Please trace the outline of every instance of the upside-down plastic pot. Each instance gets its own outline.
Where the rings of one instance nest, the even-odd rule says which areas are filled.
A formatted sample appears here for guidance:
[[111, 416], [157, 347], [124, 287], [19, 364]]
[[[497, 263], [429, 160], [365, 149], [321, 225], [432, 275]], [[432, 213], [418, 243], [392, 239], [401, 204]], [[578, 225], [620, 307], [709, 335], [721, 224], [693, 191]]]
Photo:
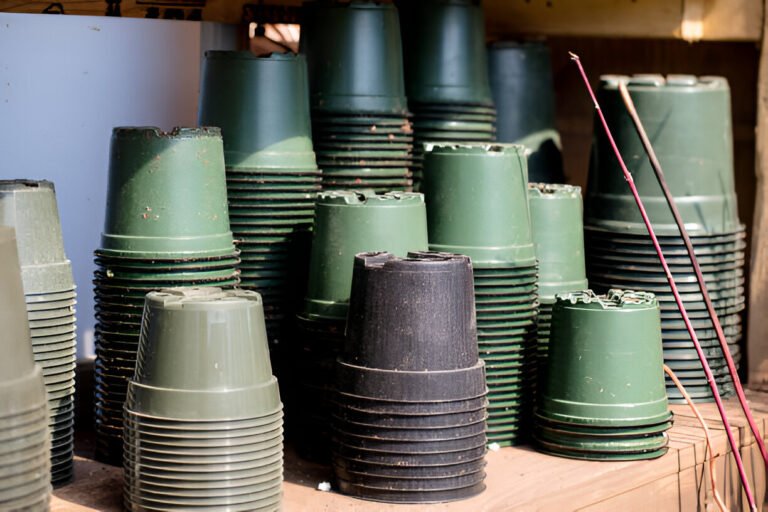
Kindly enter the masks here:
[[51, 439], [46, 390], [42, 369], [34, 361], [26, 312], [19, 255], [13, 227], [0, 226], [0, 280], [3, 284], [0, 294], [0, 320], [6, 331], [0, 342], [4, 356], [0, 362], [0, 456], [3, 462], [0, 472], [0, 508], [7, 510], [47, 511], [51, 488]]
[[124, 501], [128, 510], [160, 510], [169, 508], [229, 507], [252, 510], [279, 510], [281, 501], [282, 467], [282, 406], [276, 380], [271, 374], [261, 297], [256, 292], [223, 290], [212, 288], [176, 288], [151, 293], [147, 296], [139, 359], [125, 406]]
[[488, 63], [491, 89], [498, 114], [496, 124], [498, 142], [524, 144], [528, 154], [529, 179], [533, 182], [560, 183], [564, 181], [560, 136], [555, 123], [555, 104], [550, 52], [546, 43], [533, 41], [519, 42], [504, 41], [491, 44], [488, 48]]
[[[487, 421], [485, 364], [477, 358], [474, 327], [472, 276], [469, 257], [443, 253], [415, 252], [402, 259], [387, 253], [361, 253], [356, 257], [350, 311], [347, 345], [336, 364], [336, 389], [332, 427], [332, 463], [340, 492], [375, 501], [417, 503], [450, 501], [475, 495], [484, 489], [484, 460]], [[408, 304], [411, 311], [398, 319], [397, 324], [403, 327], [394, 335], [384, 339], [383, 321], [403, 304]], [[445, 295], [444, 300], [434, 300], [438, 295]], [[438, 328], [430, 323], [442, 321]]]
[[[145, 294], [166, 287], [233, 287], [239, 283], [239, 258], [234, 246], [227, 213], [226, 186], [222, 145], [218, 129], [177, 129], [169, 133], [162, 133], [153, 128], [117, 128], [113, 136], [112, 157], [104, 241], [107, 245], [96, 250], [94, 285], [96, 320], [95, 334], [96, 356], [94, 381], [97, 459], [118, 465], [122, 458], [123, 407], [127, 394], [127, 384], [135, 369]], [[194, 154], [205, 154], [209, 158], [199, 159]], [[116, 251], [114, 240], [124, 248]], [[194, 197], [203, 198], [199, 201], [189, 201]], [[147, 204], [139, 208], [137, 201]]]

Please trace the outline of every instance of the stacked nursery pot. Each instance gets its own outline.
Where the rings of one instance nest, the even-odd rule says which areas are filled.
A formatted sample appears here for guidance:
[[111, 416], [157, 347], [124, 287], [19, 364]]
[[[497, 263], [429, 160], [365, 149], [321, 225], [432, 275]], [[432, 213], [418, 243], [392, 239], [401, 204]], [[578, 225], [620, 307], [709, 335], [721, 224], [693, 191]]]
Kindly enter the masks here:
[[256, 292], [209, 287], [168, 289], [147, 294], [136, 373], [129, 384], [125, 407], [124, 500], [126, 511], [221, 510], [277, 511], [281, 508], [283, 459], [282, 408], [277, 381], [271, 371], [262, 300]]
[[524, 441], [529, 430], [532, 403], [536, 382], [536, 317], [538, 308], [537, 289], [538, 272], [530, 220], [527, 193], [527, 179], [524, 147], [517, 145], [483, 144], [426, 145], [423, 191], [426, 197], [430, 250], [465, 254], [471, 257], [474, 273], [479, 353], [485, 361], [489, 396], [488, 440], [503, 445], [517, 444]]
[[550, 332], [552, 309], [558, 294], [586, 290], [588, 286], [585, 267], [582, 200], [580, 187], [568, 185], [537, 183], [528, 183], [528, 194], [534, 240], [539, 268], [539, 305], [537, 325], [538, 351], [540, 366], [546, 356]]
[[76, 364], [75, 287], [70, 263], [65, 254], [54, 188], [53, 184], [46, 181], [10, 180], [0, 182], [0, 225], [7, 225], [15, 228], [30, 331], [32, 352], [36, 363], [40, 365], [48, 394], [49, 422], [52, 442], [51, 453], [51, 482], [55, 485], [65, 484], [73, 478], [75, 368]]
[[483, 10], [478, 0], [425, 0], [418, 2], [401, 2], [401, 9], [407, 36], [404, 40], [406, 63], [406, 92], [414, 120], [415, 151], [414, 184], [419, 189], [422, 173], [424, 142], [496, 141], [496, 114], [488, 79]]
[[520, 42], [497, 42], [488, 47], [488, 59], [490, 84], [498, 115], [497, 124], [497, 140], [501, 142], [518, 143], [526, 146], [528, 153], [529, 179], [533, 182], [562, 183], [564, 179], [560, 136], [555, 123], [555, 99], [550, 51], [546, 43], [539, 41]]
[[10, 511], [21, 511], [44, 512], [48, 510], [51, 490], [51, 442], [46, 387], [42, 370], [34, 361], [25, 307], [24, 294], [14, 231], [12, 227], [0, 226], [0, 321], [3, 325], [4, 333], [0, 340], [3, 356], [0, 360], [0, 509]]
[[423, 195], [417, 193], [393, 192], [380, 195], [369, 192], [336, 191], [323, 193], [318, 196], [314, 235], [311, 254], [308, 287], [302, 311], [297, 317], [297, 333], [293, 341], [294, 367], [298, 369], [295, 389], [288, 401], [291, 423], [300, 435], [297, 440], [301, 455], [312, 458], [327, 459], [330, 421], [329, 397], [333, 389], [333, 367], [342, 347], [347, 317], [355, 254], [369, 251], [387, 251], [399, 256], [405, 256], [408, 252], [428, 249], [426, 211]]
[[657, 458], [667, 452], [668, 438], [666, 431], [671, 427], [672, 417], [665, 392], [663, 362], [660, 338], [660, 320], [658, 303], [652, 293], [612, 290], [602, 297], [589, 291], [559, 295], [554, 310], [546, 378], [539, 396], [534, 437], [539, 450], [564, 457], [593, 460], [635, 460]]
[[[666, 175], [666, 180], [690, 235], [708, 290], [736, 363], [741, 357], [739, 342], [742, 336], [741, 314], [745, 306], [745, 227], [739, 222], [734, 182], [733, 155], [729, 89], [725, 79], [716, 77], [640, 75], [633, 77], [604, 76], [598, 97], [603, 111], [632, 174], [696, 332], [715, 376], [721, 396], [728, 396], [734, 391], [724, 355], [711, 322], [684, 244], [662, 192], [618, 92], [618, 82], [625, 81], [647, 132], [652, 136], [655, 150]], [[585, 204], [587, 268], [590, 285], [597, 290], [616, 288], [647, 290], [655, 293], [660, 303], [665, 362], [678, 376], [694, 400], [713, 401], [703, 370], [662, 268], [622, 173], [600, 127], [595, 125], [596, 138]], [[682, 397], [671, 380], [667, 380], [669, 399], [682, 402]]]
[[337, 402], [333, 426], [333, 466], [340, 492], [364, 499], [400, 503], [430, 503], [459, 500], [484, 491], [486, 396], [483, 361], [477, 357], [472, 269], [469, 258], [460, 254], [410, 253], [404, 260], [385, 253], [364, 253], [356, 256], [346, 342], [343, 353], [337, 363]]
[[323, 171], [323, 188], [327, 190], [364, 188], [382, 192], [392, 190], [411, 190], [413, 182], [411, 174], [413, 138], [405, 94], [399, 22], [396, 8], [391, 4], [356, 0], [348, 3], [319, 2], [305, 4], [301, 32], [301, 52], [306, 55], [309, 75], [314, 144], [319, 164]]
[[231, 228], [241, 251], [241, 287], [257, 289], [264, 299], [268, 333], [271, 341], [279, 341], [283, 332], [283, 324], [296, 300], [301, 298], [301, 288], [305, 281], [305, 268], [316, 193], [320, 190], [321, 174], [317, 167], [312, 145], [305, 57], [288, 54], [273, 54], [259, 58], [248, 52], [211, 51], [206, 53], [201, 89], [199, 125], [221, 127], [224, 143]]
[[178, 128], [166, 133], [156, 128], [115, 128], [112, 139], [105, 225], [100, 248], [95, 251], [97, 268], [94, 275], [96, 319], [95, 403], [97, 459], [119, 465], [122, 455], [122, 413], [128, 381], [134, 373], [145, 294], [150, 291], [167, 287], [194, 286], [235, 286], [238, 282], [238, 257], [229, 227], [222, 141], [218, 128]]

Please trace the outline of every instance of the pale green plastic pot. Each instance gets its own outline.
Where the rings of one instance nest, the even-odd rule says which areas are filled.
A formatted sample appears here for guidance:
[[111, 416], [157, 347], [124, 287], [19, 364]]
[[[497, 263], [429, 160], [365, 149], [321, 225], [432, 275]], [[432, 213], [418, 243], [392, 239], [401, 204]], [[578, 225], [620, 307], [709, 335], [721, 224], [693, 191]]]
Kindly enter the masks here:
[[234, 250], [229, 223], [222, 139], [219, 128], [176, 128], [168, 133], [152, 127], [126, 127], [113, 129], [110, 156], [110, 163], [105, 222], [100, 253], [110, 256], [145, 258], [149, 257], [168, 258], [191, 256], [200, 257], [232, 254]]
[[609, 427], [650, 425], [668, 421], [669, 413], [664, 379], [660, 321], [658, 303], [654, 295], [646, 292], [634, 292], [611, 290], [601, 297], [590, 291], [559, 295], [553, 309], [546, 377], [539, 401], [538, 415], [553, 422]]
[[308, 286], [303, 309], [304, 315], [309, 318], [325, 318], [346, 319], [351, 287], [355, 255], [363, 252], [386, 251], [403, 258], [409, 252], [427, 250], [427, 222], [423, 194], [393, 192], [379, 195], [369, 192], [338, 191], [319, 194], [316, 210]]
[[135, 375], [128, 388], [125, 410], [144, 415], [181, 420], [225, 420], [257, 417], [274, 412], [281, 404], [276, 379], [272, 376], [261, 297], [255, 292], [206, 288], [167, 289], [147, 295]]
[[[625, 82], [659, 160], [665, 172], [665, 177], [687, 229], [691, 235], [733, 232], [740, 228], [734, 182], [733, 143], [729, 89], [727, 81], [721, 77], [697, 77], [689, 75], [639, 75], [634, 77], [604, 76], [598, 92], [598, 99], [609, 126], [641, 196], [656, 232], [661, 235], [678, 235], [677, 227], [618, 90], [618, 83]], [[645, 228], [629, 188], [600, 124], [596, 121], [585, 206], [585, 224], [621, 232], [644, 234]]]
[[198, 123], [202, 126], [216, 126], [221, 128], [224, 141], [224, 156], [228, 168], [256, 168], [273, 167], [316, 168], [311, 136], [306, 63], [303, 55], [274, 53], [260, 58], [248, 51], [208, 51], [205, 57], [201, 87]]
[[18, 180], [0, 181], [0, 225], [7, 225], [15, 228], [25, 294], [53, 293], [74, 288], [74, 282], [70, 262], [65, 255], [60, 222], [53, 183], [46, 181]]
[[582, 202], [580, 186], [531, 183], [528, 188], [529, 201], [536, 253], [539, 264], [538, 294], [541, 299], [554, 299], [555, 294], [585, 290], [588, 286], [586, 275], [585, 262]]
[[523, 146], [510, 144], [479, 143], [475, 144], [429, 144], [425, 145], [424, 178], [421, 188], [426, 200], [430, 250], [469, 255], [475, 265], [492, 266], [534, 266], [536, 259], [528, 202], [525, 150]]

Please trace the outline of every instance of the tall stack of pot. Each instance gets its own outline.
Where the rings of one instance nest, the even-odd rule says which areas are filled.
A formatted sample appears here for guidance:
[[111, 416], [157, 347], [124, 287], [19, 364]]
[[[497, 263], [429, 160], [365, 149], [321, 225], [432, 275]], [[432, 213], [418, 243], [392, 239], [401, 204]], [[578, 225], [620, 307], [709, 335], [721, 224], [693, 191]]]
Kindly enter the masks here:
[[497, 122], [497, 141], [502, 142], [523, 144], [528, 150], [529, 179], [533, 182], [552, 183], [562, 183], [564, 178], [560, 135], [556, 128], [555, 117], [555, 100], [550, 51], [546, 43], [541, 41], [509, 42], [492, 43], [488, 48], [488, 62], [491, 88], [498, 115]]
[[636, 460], [656, 458], [666, 454], [669, 440], [666, 431], [671, 427], [672, 415], [668, 408], [663, 375], [658, 303], [652, 293], [612, 290], [602, 297], [588, 291], [559, 295], [553, 311], [552, 330], [546, 375], [538, 402], [534, 437], [539, 450], [570, 458], [593, 460]]
[[485, 40], [485, 30], [483, 10], [478, 0], [424, 0], [417, 2], [400, 2], [401, 18], [406, 29], [404, 38], [406, 73], [406, 91], [410, 108], [414, 115], [415, 150], [414, 155], [414, 183], [417, 190], [422, 177], [424, 143], [475, 142], [496, 140], [496, 112], [489, 84]]
[[342, 347], [348, 311], [355, 254], [368, 251], [387, 251], [399, 256], [405, 256], [409, 251], [427, 250], [427, 232], [426, 211], [423, 196], [417, 193], [393, 192], [380, 195], [369, 192], [336, 191], [321, 193], [318, 198], [307, 291], [302, 310], [296, 317], [297, 327], [289, 355], [293, 369], [291, 383], [295, 385], [286, 401], [290, 423], [296, 430], [298, 446], [302, 455], [327, 460], [330, 419], [330, 396], [333, 392], [333, 367]]
[[467, 256], [433, 253], [411, 253], [404, 260], [387, 253], [364, 253], [356, 256], [346, 343], [337, 365], [337, 404], [333, 426], [333, 465], [340, 492], [369, 500], [400, 503], [431, 503], [464, 499], [484, 490], [486, 391], [482, 361], [477, 356], [472, 268]]
[[519, 145], [484, 144], [454, 144], [450, 145], [427, 145], [425, 154], [423, 191], [426, 197], [430, 250], [464, 254], [471, 257], [474, 273], [479, 353], [486, 365], [489, 405], [488, 440], [503, 445], [519, 444], [525, 440], [529, 431], [536, 380], [536, 318], [538, 307], [538, 268], [532, 235], [527, 192], [527, 177], [524, 147]]
[[[638, 189], [714, 375], [721, 395], [728, 396], [735, 390], [684, 245], [662, 192], [619, 94], [618, 82], [625, 81], [666, 175], [666, 179], [692, 240], [712, 300], [736, 363], [741, 357], [739, 342], [742, 336], [741, 313], [745, 306], [745, 227], [739, 222], [734, 184], [733, 153], [729, 88], [725, 78], [682, 75], [639, 75], [632, 77], [604, 76], [598, 95], [601, 106]], [[585, 220], [588, 275], [591, 286], [599, 291], [614, 288], [645, 290], [655, 293], [660, 303], [664, 361], [679, 377], [692, 397], [697, 400], [713, 400], [705, 375], [635, 203], [601, 127], [597, 125], [585, 205]], [[666, 386], [671, 400], [679, 401], [683, 398], [669, 379]]]
[[537, 328], [539, 363], [546, 357], [551, 325], [552, 309], [558, 294], [581, 291], [588, 288], [585, 269], [582, 200], [580, 187], [568, 185], [537, 183], [528, 183], [528, 195], [536, 254], [539, 265], [539, 304]]
[[209, 287], [168, 289], [147, 294], [136, 372], [129, 384], [125, 412], [124, 501], [127, 510], [157, 511], [175, 509], [277, 511], [281, 509], [283, 456], [282, 411], [277, 381], [271, 371], [262, 302], [259, 294], [249, 291], [227, 291]]
[[241, 286], [257, 290], [264, 298], [269, 340], [277, 341], [282, 338], [285, 319], [289, 317], [296, 300], [300, 300], [306, 276], [306, 260], [313, 217], [315, 196], [321, 187], [321, 173], [317, 167], [312, 144], [305, 57], [286, 54], [273, 54], [259, 58], [248, 52], [210, 51], [206, 53], [201, 89], [199, 123], [203, 126], [216, 126], [221, 128], [224, 141], [224, 156], [227, 169], [227, 187], [231, 228], [241, 253]]
[[4, 331], [0, 339], [2, 354], [0, 361], [0, 461], [0, 510], [44, 512], [49, 510], [51, 486], [51, 431], [48, 426], [49, 420], [48, 401], [42, 368], [34, 360], [25, 308], [24, 292], [14, 229], [0, 225], [0, 321]]
[[74, 414], [76, 348], [75, 287], [71, 265], [65, 254], [57, 205], [53, 183], [45, 181], [10, 180], [0, 182], [0, 224], [15, 228], [17, 245], [31, 338], [31, 346], [35, 361], [41, 367], [48, 397], [49, 425], [51, 436], [51, 483], [62, 486], [74, 477]]
[[396, 8], [391, 4], [357, 0], [347, 3], [305, 3], [301, 30], [301, 52], [306, 55], [309, 75], [314, 145], [323, 175], [323, 189], [371, 189], [381, 192], [392, 190], [411, 190], [413, 183], [411, 174], [413, 138], [405, 92], [399, 22]]
[[129, 379], [133, 376], [139, 344], [139, 334], [145, 295], [152, 290], [169, 287], [192, 286], [232, 287], [238, 284], [238, 256], [229, 226], [222, 140], [219, 128], [178, 128], [168, 133], [155, 128], [115, 128], [112, 138], [105, 225], [100, 248], [95, 251], [97, 269], [94, 275], [94, 285], [96, 317], [95, 406], [97, 459], [119, 465], [122, 458], [123, 408]]

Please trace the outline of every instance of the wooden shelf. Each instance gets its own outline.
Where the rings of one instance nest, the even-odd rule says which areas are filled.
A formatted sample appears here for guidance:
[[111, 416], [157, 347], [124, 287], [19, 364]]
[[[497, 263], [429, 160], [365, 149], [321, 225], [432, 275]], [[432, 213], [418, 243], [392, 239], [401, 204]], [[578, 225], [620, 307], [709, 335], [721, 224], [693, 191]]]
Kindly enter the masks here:
[[[487, 491], [472, 499], [448, 504], [411, 506], [382, 504], [362, 501], [331, 492], [316, 491], [317, 483], [331, 480], [330, 470], [326, 467], [300, 460], [289, 448], [286, 453], [283, 509], [287, 512], [382, 512], [420, 510], [439, 512], [489, 512], [531, 510], [545, 511], [584, 510], [592, 512], [620, 510], [624, 512], [709, 510], [713, 504], [708, 475], [704, 463], [709, 460], [702, 429], [687, 406], [673, 406], [675, 421], [670, 433], [670, 451], [663, 457], [650, 461], [628, 462], [593, 462], [573, 460], [540, 454], [529, 447], [505, 448], [487, 455]], [[121, 510], [121, 471], [78, 455], [75, 482], [55, 491], [51, 512], [109, 512]], [[718, 489], [731, 510], [746, 510], [734, 464], [729, 454], [727, 440], [714, 404], [699, 406], [713, 433], [717, 464]], [[734, 432], [740, 441], [741, 451], [759, 503], [763, 501], [765, 494], [765, 472], [760, 455], [736, 400], [729, 400], [726, 405]], [[768, 407], [768, 393], [748, 392], [749, 397], [764, 439]]]

